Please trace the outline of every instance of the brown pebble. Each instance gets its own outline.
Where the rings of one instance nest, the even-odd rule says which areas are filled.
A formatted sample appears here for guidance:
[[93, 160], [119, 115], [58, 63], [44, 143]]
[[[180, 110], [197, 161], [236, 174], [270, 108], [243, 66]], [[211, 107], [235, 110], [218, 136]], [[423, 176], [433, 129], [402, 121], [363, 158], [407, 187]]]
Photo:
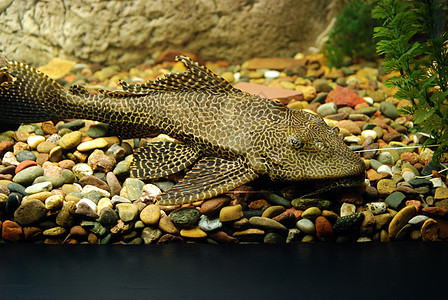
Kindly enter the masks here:
[[266, 201], [268, 200], [260, 199], [258, 200], [252, 201], [248, 206], [250, 209], [255, 210], [263, 210], [270, 206], [270, 204]]
[[179, 236], [178, 236], [170, 234], [165, 234], [161, 236], [157, 243], [158, 244], [175, 243], [182, 243], [185, 241]]
[[226, 233], [223, 231], [218, 231], [209, 234], [209, 237], [219, 243], [228, 244], [235, 244], [239, 242], [237, 238], [230, 236]]
[[75, 162], [71, 160], [67, 159], [63, 160], [59, 162], [58, 163], [59, 167], [63, 169], [66, 169], [71, 170], [75, 164]]
[[12, 242], [18, 242], [22, 239], [23, 235], [23, 230], [21, 226], [17, 223], [13, 221], [7, 220], [3, 222], [2, 227], [2, 238], [7, 241]]
[[80, 179], [78, 183], [82, 186], [91, 185], [107, 191], [110, 192], [110, 188], [106, 182], [105, 182], [99, 178], [93, 175], [88, 175], [90, 176], [85, 176]]
[[438, 234], [439, 232], [439, 226], [437, 222], [433, 219], [427, 219], [423, 224], [421, 230], [422, 240], [425, 241], [437, 241], [439, 238]]
[[223, 207], [229, 204], [231, 198], [227, 197], [217, 197], [209, 200], [204, 201], [201, 206], [200, 210], [203, 215], [210, 216], [217, 214], [221, 209]]
[[89, 233], [87, 239], [87, 240], [89, 243], [90, 244], [98, 244], [99, 239], [98, 238], [94, 233]]

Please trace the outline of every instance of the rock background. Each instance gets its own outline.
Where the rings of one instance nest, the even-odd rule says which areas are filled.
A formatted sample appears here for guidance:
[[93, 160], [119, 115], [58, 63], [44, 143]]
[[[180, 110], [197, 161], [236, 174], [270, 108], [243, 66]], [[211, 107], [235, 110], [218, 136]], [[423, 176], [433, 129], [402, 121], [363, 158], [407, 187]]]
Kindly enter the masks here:
[[296, 51], [307, 51], [309, 47], [316, 46], [316, 37], [326, 29], [330, 21], [341, 7], [344, 0], [234, 0], [230, 1], [218, 0], [147, 0], [126, 1], [118, 0], [63, 0], [59, 1], [1, 0], [0, 6], [0, 49], [11, 59], [18, 60], [38, 66], [47, 63], [52, 57], [60, 57], [80, 61], [101, 63], [107, 65], [115, 64], [130, 66], [155, 57], [164, 49], [183, 49], [197, 54], [207, 60], [225, 59], [231, 62], [236, 63], [251, 57], [287, 56]]

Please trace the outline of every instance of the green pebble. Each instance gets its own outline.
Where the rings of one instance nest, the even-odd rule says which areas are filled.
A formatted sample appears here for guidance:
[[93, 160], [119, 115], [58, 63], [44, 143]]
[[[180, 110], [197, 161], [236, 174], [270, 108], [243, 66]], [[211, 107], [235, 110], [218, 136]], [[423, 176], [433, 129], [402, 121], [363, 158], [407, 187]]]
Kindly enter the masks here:
[[291, 202], [284, 198], [278, 195], [272, 193], [266, 192], [265, 193], [261, 193], [260, 196], [266, 200], [271, 204], [276, 205], [280, 205], [288, 208], [291, 207]]
[[102, 123], [98, 123], [100, 124], [96, 124], [90, 127], [87, 132], [87, 135], [93, 138], [98, 138], [108, 136], [108, 124]]
[[359, 232], [359, 229], [363, 220], [364, 220], [365, 215], [361, 212], [357, 212], [348, 216], [341, 217], [337, 219], [333, 227], [333, 228], [336, 233], [345, 234], [355, 234]]
[[36, 178], [43, 175], [44, 171], [42, 167], [38, 166], [31, 166], [17, 173], [13, 178], [13, 182], [26, 186], [30, 185]]
[[117, 176], [125, 175], [129, 173], [130, 171], [130, 164], [128, 161], [124, 160], [119, 162], [118, 162], [113, 171], [113, 174]]
[[367, 107], [356, 110], [356, 113], [365, 114], [363, 115], [371, 116], [376, 112], [377, 112], [378, 109], [379, 108], [371, 106], [373, 107]]
[[126, 188], [126, 190], [129, 200], [133, 201], [137, 200], [140, 197], [143, 192], [143, 188], [145, 184], [144, 182], [138, 179], [134, 178], [127, 178], [123, 184], [123, 188]]
[[291, 201], [291, 203], [294, 208], [301, 210], [305, 210], [311, 207], [317, 207], [322, 210], [327, 209], [331, 206], [331, 202], [330, 201], [316, 198], [306, 199], [308, 198], [297, 198]]
[[402, 204], [406, 197], [403, 193], [399, 192], [392, 192], [385, 200], [385, 201], [387, 205], [395, 210], [397, 210]]

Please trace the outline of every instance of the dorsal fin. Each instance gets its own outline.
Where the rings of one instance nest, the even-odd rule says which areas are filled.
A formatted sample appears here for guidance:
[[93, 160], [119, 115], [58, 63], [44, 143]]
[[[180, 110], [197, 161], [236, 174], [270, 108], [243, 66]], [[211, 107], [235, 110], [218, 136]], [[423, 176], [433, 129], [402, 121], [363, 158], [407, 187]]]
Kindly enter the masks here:
[[176, 57], [176, 61], [182, 61], [188, 70], [182, 73], [169, 73], [154, 81], [149, 81], [143, 84], [132, 85], [128, 85], [121, 82], [122, 87], [124, 91], [136, 94], [141, 94], [150, 93], [156, 91], [191, 91], [189, 90], [206, 91], [212, 93], [229, 93], [240, 94], [245, 93], [240, 90], [235, 88], [223, 78], [205, 67], [196, 62], [193, 61], [187, 56], [180, 55]]

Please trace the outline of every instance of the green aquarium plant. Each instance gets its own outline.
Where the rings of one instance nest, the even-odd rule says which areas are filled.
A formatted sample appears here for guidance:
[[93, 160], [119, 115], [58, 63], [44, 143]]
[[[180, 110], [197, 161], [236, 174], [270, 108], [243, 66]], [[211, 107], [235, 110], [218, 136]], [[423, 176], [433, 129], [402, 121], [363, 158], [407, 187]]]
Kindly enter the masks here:
[[386, 86], [398, 88], [395, 97], [399, 99], [409, 99], [413, 105], [402, 108], [401, 112], [413, 116], [414, 126], [413, 130], [427, 132], [430, 137], [425, 141], [424, 146], [438, 143], [438, 149], [434, 152], [433, 161], [438, 164], [442, 156], [448, 149], [448, 35], [446, 31], [447, 19], [447, 0], [378, 0], [372, 12], [372, 17], [383, 20], [383, 26], [375, 28], [375, 37], [380, 39], [377, 45], [378, 54], [384, 55], [383, 67], [387, 73], [396, 71], [398, 75], [390, 78], [385, 81]]
[[353, 60], [357, 60], [361, 58], [366, 59], [372, 59], [377, 57], [376, 52], [376, 44], [373, 38], [374, 27], [381, 24], [378, 20], [372, 19], [371, 13], [373, 8], [373, 4], [371, 0], [352, 0], [346, 4], [342, 10], [337, 16], [335, 24], [322, 51], [329, 61], [329, 66], [340, 67], [343, 63], [344, 57], [348, 57]]

